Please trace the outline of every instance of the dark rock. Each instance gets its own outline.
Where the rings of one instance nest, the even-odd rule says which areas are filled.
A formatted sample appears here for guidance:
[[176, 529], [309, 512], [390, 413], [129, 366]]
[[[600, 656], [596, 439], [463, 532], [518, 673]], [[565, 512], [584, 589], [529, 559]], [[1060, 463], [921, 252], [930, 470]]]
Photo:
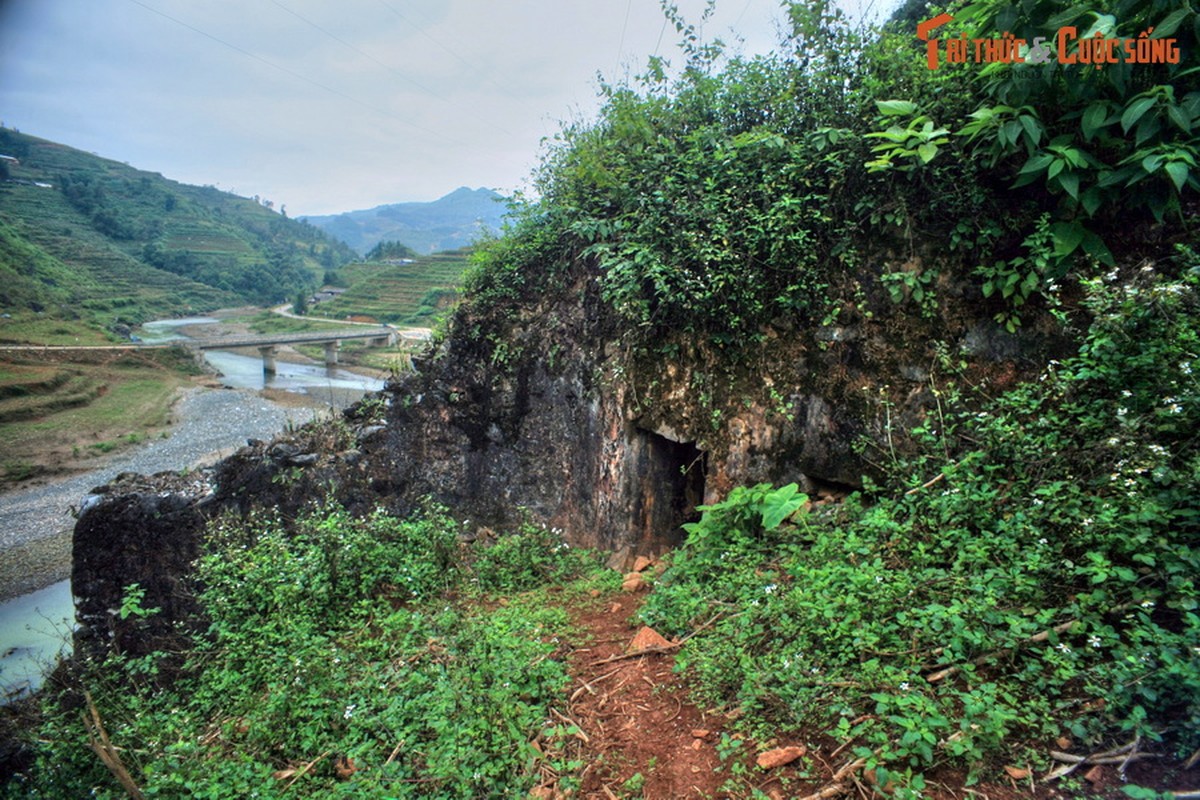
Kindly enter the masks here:
[[270, 446], [267, 452], [270, 458], [279, 461], [286, 461], [300, 454], [301, 450], [297, 445], [287, 442], [278, 442]]
[[[136, 477], [118, 481], [82, 511], [76, 525], [73, 542], [72, 590], [77, 599], [76, 655], [101, 653], [111, 646], [134, 657], [156, 651], [178, 651], [200, 627], [199, 610], [190, 581], [191, 564], [199, 555], [199, 534], [205, 522], [202, 506], [212, 496], [209, 485], [170, 485]], [[160, 611], [145, 617], [134, 615], [122, 620], [118, 614], [129, 586], [135, 583], [145, 592], [141, 607]]]

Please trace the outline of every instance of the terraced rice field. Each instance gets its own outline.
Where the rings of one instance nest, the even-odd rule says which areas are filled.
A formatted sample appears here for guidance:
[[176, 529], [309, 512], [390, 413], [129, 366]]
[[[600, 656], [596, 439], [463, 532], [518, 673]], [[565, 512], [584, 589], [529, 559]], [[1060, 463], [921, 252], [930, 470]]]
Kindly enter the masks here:
[[406, 264], [359, 263], [345, 266], [339, 271], [349, 284], [347, 291], [336, 299], [320, 303], [313, 313], [325, 317], [365, 316], [386, 323], [430, 326], [439, 315], [456, 302], [458, 295], [457, 288], [468, 265], [468, 256], [460, 251], [420, 257]]

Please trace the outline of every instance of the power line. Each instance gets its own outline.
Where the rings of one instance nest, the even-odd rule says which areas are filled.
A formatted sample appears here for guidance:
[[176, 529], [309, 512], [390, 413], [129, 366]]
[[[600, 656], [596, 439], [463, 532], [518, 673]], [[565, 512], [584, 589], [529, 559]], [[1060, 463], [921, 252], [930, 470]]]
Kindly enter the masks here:
[[391, 112], [312, 79], [287, 67], [275, 63], [257, 54], [233, 44], [138, 0], [128, 0], [132, 3], [241, 54], [308, 84], [381, 115], [391, 118], [409, 127], [442, 140], [462, 145], [463, 143], [448, 137], [443, 133], [427, 129]]
[[632, 0], [628, 0], [626, 12], [622, 26], [618, 49], [617, 63], [614, 72], [614, 77], [619, 73], [620, 67], [621, 57], [623, 53], [623, 47], [632, 4]]
[[[325, 35], [356, 53], [368, 59], [411, 84], [433, 98], [445, 103], [450, 104], [443, 96], [413, 79], [362, 49], [331, 32], [317, 23], [292, 10], [277, 0], [270, 0], [274, 5], [304, 22]], [[498, 125], [494, 121], [473, 115], [477, 119], [498, 131], [511, 136], [511, 132]]]
[[521, 99], [518, 93], [509, 91], [509, 87], [502, 86], [489, 77], [489, 71], [481, 66], [470, 61], [453, 49], [435, 38], [419, 25], [410, 19], [385, 0], [377, 0], [381, 5], [410, 26], [418, 33], [457, 60], [471, 72], [480, 77], [481, 83], [489, 85], [498, 90], [508, 99], [521, 103], [531, 109], [527, 102]]

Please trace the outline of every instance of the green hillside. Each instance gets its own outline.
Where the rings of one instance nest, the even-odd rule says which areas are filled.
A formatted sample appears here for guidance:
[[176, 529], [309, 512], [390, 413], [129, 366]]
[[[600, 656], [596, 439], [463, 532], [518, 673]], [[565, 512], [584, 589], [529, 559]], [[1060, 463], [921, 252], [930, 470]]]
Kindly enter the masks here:
[[467, 251], [454, 251], [417, 258], [408, 263], [359, 262], [342, 267], [337, 274], [349, 286], [345, 293], [333, 300], [322, 302], [314, 313], [324, 316], [364, 315], [372, 317], [382, 322], [413, 325], [431, 325], [443, 311], [456, 301], [460, 282], [469, 262]]
[[66, 323], [56, 327], [73, 337], [120, 323], [135, 324], [153, 317], [182, 315], [240, 303], [264, 304], [284, 300], [300, 289], [320, 285], [325, 272], [354, 257], [351, 251], [307, 223], [291, 220], [260, 203], [208, 187], [190, 186], [58, 144], [0, 127], [0, 154], [5, 155], [0, 179], [0, 309], [9, 316], [0, 332], [1, 339], [47, 341], [37, 331], [48, 318]]

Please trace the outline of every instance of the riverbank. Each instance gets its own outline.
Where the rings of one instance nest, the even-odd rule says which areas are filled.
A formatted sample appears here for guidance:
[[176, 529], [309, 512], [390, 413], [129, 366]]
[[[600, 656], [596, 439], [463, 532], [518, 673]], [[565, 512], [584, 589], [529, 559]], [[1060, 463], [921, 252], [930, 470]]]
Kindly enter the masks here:
[[46, 586], [70, 576], [72, 508], [77, 506], [91, 489], [109, 481], [122, 472], [152, 473], [188, 469], [217, 461], [242, 446], [248, 438], [269, 438], [289, 424], [303, 424], [324, 410], [292, 400], [286, 408], [250, 391], [199, 387], [186, 390], [174, 408], [168, 438], [150, 441], [104, 459], [93, 469], [61, 480], [0, 495], [0, 601]]

